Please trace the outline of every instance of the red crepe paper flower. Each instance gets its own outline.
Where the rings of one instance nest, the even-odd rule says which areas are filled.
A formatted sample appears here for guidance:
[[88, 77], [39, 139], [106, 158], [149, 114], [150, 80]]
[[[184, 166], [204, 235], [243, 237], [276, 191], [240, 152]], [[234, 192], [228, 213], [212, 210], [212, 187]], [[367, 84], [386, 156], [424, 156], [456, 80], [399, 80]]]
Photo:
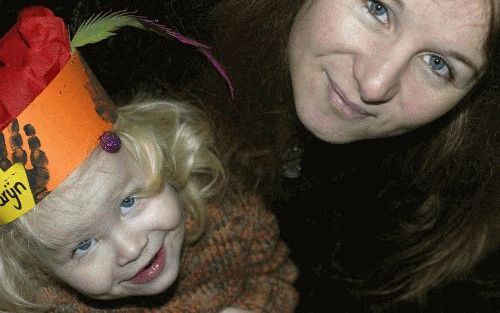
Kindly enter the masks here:
[[4, 37], [0, 38], [0, 130], [2, 130], [30, 104], [44, 89], [60, 71], [70, 58], [70, 46], [68, 33], [64, 21], [60, 18], [55, 16], [49, 9], [39, 6], [25, 8], [20, 13], [17, 22]]

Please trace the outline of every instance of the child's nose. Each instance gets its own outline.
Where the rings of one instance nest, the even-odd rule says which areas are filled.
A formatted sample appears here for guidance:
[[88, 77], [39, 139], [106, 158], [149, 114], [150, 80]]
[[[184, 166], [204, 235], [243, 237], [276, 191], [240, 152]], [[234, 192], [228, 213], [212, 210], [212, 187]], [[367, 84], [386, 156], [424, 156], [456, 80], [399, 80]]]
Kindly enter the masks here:
[[117, 256], [117, 261], [119, 266], [124, 266], [131, 262], [137, 260], [141, 255], [148, 242], [148, 237], [146, 232], [139, 231], [133, 232], [127, 229], [120, 229], [115, 232], [114, 237], [114, 241], [115, 249]]

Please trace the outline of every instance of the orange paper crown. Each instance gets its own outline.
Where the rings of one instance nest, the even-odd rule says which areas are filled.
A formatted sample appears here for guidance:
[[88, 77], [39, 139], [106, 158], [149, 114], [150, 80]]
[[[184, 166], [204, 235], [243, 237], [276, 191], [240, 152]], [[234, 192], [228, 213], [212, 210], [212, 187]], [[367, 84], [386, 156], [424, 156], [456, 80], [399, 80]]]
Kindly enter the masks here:
[[197, 48], [207, 58], [226, 81], [232, 97], [234, 92], [231, 82], [224, 68], [211, 54], [208, 47], [152, 20], [122, 11], [94, 16], [80, 26], [70, 42], [65, 23], [45, 7], [35, 6], [22, 10], [17, 23], [0, 41], [0, 225], [8, 223], [29, 211], [49, 192], [55, 188], [77, 168], [102, 139], [101, 145], [105, 151], [112, 152], [119, 147], [119, 138], [111, 133], [102, 134], [110, 129], [115, 117], [114, 109], [103, 89], [86, 66], [75, 49], [82, 46], [100, 41], [114, 35], [117, 29], [126, 26], [152, 31], [160, 35], [178, 40], [183, 43]]
[[[59, 38], [66, 35], [65, 26], [61, 27], [62, 21], [45, 8], [32, 7], [22, 11], [17, 25], [4, 37], [0, 41], [0, 60], [3, 66], [0, 70], [0, 80], [7, 75], [15, 79], [4, 80], [0, 86], [1, 122], [2, 128], [0, 139], [0, 224], [7, 224], [32, 209], [36, 203], [57, 186], [74, 171], [98, 144], [100, 135], [111, 128], [114, 117], [114, 109], [103, 89], [83, 62], [78, 52], [70, 53], [68, 38], [64, 38], [66, 44]], [[41, 30], [37, 27], [42, 23], [45, 28]], [[40, 43], [35, 48], [30, 42]], [[25, 47], [21, 41], [27, 41]]]

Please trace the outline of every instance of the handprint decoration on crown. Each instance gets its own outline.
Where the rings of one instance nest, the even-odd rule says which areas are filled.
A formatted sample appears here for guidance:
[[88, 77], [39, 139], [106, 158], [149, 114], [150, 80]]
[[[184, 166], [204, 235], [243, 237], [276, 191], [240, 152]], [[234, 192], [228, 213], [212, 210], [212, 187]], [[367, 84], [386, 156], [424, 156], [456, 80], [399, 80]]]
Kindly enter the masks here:
[[89, 69], [85, 67], [77, 51], [71, 51], [64, 22], [49, 10], [42, 7], [30, 7], [20, 13], [18, 23], [0, 41], [0, 58], [4, 66], [0, 68], [0, 122], [1, 126], [0, 149], [0, 224], [9, 223], [30, 210], [69, 175], [73, 172], [98, 144], [100, 135], [112, 128], [111, 120], [116, 116], [113, 105]]
[[7, 171], [13, 164], [18, 163], [22, 164], [25, 168], [28, 180], [35, 202], [39, 202], [48, 193], [47, 186], [50, 176], [47, 166], [48, 162], [47, 156], [42, 149], [40, 140], [36, 135], [36, 130], [34, 126], [30, 124], [26, 124], [23, 128], [25, 137], [27, 139], [29, 152], [29, 160], [23, 138], [19, 130], [19, 124], [16, 118], [11, 124], [9, 129], [10, 133], [9, 140], [11, 152], [11, 157], [9, 160], [6, 146], [4, 133], [0, 133], [0, 167], [3, 171]]
[[96, 113], [103, 119], [112, 123], [116, 122], [117, 115], [116, 108], [113, 104], [109, 96], [93, 73], [87, 65], [84, 60], [81, 60], [86, 72], [88, 76], [88, 80], [85, 84], [85, 87], [91, 96], [95, 107]]
[[[52, 81], [2, 132], [2, 140], [0, 140], [0, 163], [3, 171], [0, 176], [6, 184], [0, 186], [0, 224], [4, 224], [9, 222], [23, 214], [44, 198], [48, 193], [59, 185], [88, 155], [98, 144], [99, 138], [104, 132], [109, 131], [112, 125], [108, 118], [115, 115], [114, 108], [110, 102], [103, 101], [106, 95], [96, 80], [89, 76], [89, 71], [83, 65], [78, 53], [74, 52], [67, 63]], [[25, 192], [21, 189], [8, 189], [17, 184], [30, 188]], [[26, 178], [26, 183], [15, 180]], [[9, 171], [17, 164], [16, 171]], [[31, 203], [31, 207], [27, 209], [27, 203]], [[27, 140], [28, 146], [23, 145]]]

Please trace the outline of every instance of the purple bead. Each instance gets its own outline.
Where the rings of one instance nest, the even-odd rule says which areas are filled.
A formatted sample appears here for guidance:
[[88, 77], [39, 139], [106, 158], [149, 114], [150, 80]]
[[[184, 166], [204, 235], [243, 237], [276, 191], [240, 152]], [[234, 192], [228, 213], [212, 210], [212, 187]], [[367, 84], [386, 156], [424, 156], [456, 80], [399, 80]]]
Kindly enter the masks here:
[[121, 140], [119, 136], [115, 133], [111, 131], [106, 131], [99, 137], [100, 144], [103, 150], [109, 153], [115, 153], [119, 151], [121, 146]]

